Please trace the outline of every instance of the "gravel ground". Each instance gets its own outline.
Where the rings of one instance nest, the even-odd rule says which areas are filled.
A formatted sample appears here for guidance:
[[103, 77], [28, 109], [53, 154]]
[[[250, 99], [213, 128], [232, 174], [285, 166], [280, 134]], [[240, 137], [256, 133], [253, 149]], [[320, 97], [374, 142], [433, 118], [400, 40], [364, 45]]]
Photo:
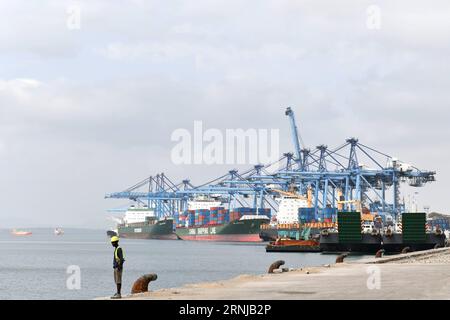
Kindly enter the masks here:
[[445, 251], [447, 252], [440, 252], [442, 253], [427, 256], [411, 257], [403, 259], [404, 260], [397, 261], [394, 263], [405, 264], [411, 264], [415, 263], [426, 264], [450, 264], [450, 251]]

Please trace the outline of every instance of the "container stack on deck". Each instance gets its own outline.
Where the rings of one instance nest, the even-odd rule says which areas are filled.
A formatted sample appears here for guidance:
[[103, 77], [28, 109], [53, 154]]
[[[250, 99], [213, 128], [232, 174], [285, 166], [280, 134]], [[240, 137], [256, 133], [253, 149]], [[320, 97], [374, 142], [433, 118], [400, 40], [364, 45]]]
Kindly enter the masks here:
[[327, 207], [323, 209], [322, 208], [320, 215], [321, 221], [326, 223], [330, 223], [336, 221], [337, 213], [337, 208]]
[[198, 226], [206, 225], [209, 223], [210, 215], [210, 210], [208, 209], [197, 209], [195, 212], [195, 225]]
[[432, 228], [439, 228], [442, 230], [450, 230], [450, 226], [449, 219], [441, 218], [439, 219], [428, 220], [428, 225]]
[[238, 207], [240, 208], [235, 208], [234, 211], [240, 213], [241, 216], [246, 215], [251, 215], [256, 214], [256, 210], [255, 208], [245, 207]]
[[247, 207], [239, 207], [230, 212], [230, 221], [239, 220], [242, 216], [249, 215], [264, 215], [268, 217], [269, 219], [271, 216], [271, 209], [269, 208], [259, 208], [259, 209]]
[[229, 217], [230, 221], [233, 221], [238, 220], [242, 217], [242, 213], [238, 211], [232, 211], [229, 213]]
[[224, 210], [224, 208], [222, 207], [211, 207], [210, 210], [210, 216], [208, 225], [213, 225], [222, 224], [220, 223], [219, 222], [219, 211]]
[[316, 221], [315, 214], [315, 208], [299, 208], [298, 211], [299, 216], [298, 218], [301, 223], [309, 223], [314, 222]]
[[259, 215], [264, 215], [268, 217], [269, 218], [271, 218], [271, 209], [269, 208], [260, 208], [258, 211]]
[[[175, 213], [174, 216], [175, 222], [177, 227], [193, 226], [216, 225], [222, 225], [230, 222], [231, 221], [239, 220], [242, 216], [247, 215], [257, 215], [256, 209], [252, 208], [244, 207], [240, 208], [236, 208], [231, 212], [223, 207], [211, 207], [210, 209], [206, 209], [188, 210], [184, 212], [180, 213]], [[264, 215], [270, 218], [271, 216], [271, 208], [263, 208], [258, 210], [258, 215]]]
[[228, 223], [230, 220], [229, 210], [225, 209], [219, 209], [218, 212], [218, 224], [221, 224]]
[[188, 216], [187, 221], [188, 219], [188, 225], [191, 226], [195, 225], [195, 210], [189, 210], [188, 212]]

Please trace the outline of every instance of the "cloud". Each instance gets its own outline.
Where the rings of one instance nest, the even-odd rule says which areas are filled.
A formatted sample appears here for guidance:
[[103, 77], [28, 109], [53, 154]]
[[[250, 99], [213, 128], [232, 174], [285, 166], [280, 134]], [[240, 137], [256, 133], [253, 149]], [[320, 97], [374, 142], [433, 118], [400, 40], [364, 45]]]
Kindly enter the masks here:
[[[104, 226], [107, 221], [104, 211], [116, 202], [103, 200], [103, 193], [120, 190], [148, 175], [163, 171], [176, 181], [190, 176], [194, 183], [201, 183], [228, 170], [234, 166], [176, 166], [170, 162], [171, 133], [178, 128], [192, 129], [194, 120], [203, 120], [205, 128], [269, 128], [280, 129], [280, 148], [282, 152], [292, 150], [289, 123], [284, 114], [285, 106], [294, 107], [304, 142], [311, 148], [323, 143], [331, 147], [339, 145], [349, 136], [358, 136], [362, 142], [420, 167], [438, 170], [438, 183], [420, 191], [432, 209], [446, 210], [445, 193], [450, 191], [445, 182], [450, 176], [446, 163], [450, 155], [446, 147], [449, 136], [447, 125], [449, 99], [449, 26], [445, 14], [449, 8], [447, 2], [437, 1], [431, 6], [418, 1], [378, 2], [382, 15], [381, 30], [368, 30], [366, 25], [368, 1], [336, 6], [334, 1], [216, 1], [212, 4], [205, 1], [164, 3], [160, 1], [95, 1], [78, 1], [82, 11], [80, 31], [71, 31], [66, 28], [67, 8], [73, 1], [46, 1], [47, 5], [8, 1], [1, 2], [0, 11], [6, 16], [15, 18], [0, 20], [0, 50], [4, 68], [0, 80], [0, 167], [4, 168], [1, 189], [6, 215], [0, 214], [0, 223], [60, 224]], [[34, 212], [22, 209], [23, 197]]]
[[34, 79], [22, 79], [18, 79], [6, 80], [0, 80], [0, 95], [4, 96], [8, 96], [16, 101], [16, 102], [21, 104], [29, 102], [30, 97], [32, 93], [31, 91], [35, 90], [41, 86], [41, 82]]

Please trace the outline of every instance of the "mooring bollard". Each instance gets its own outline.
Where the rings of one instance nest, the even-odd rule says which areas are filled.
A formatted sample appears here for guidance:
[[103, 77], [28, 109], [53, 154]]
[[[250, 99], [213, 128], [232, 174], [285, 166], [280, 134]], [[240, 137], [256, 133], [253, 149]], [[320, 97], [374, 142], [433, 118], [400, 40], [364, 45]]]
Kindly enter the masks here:
[[411, 248], [410, 247], [407, 247], [403, 248], [403, 249], [401, 253], [403, 254], [411, 252]]
[[157, 275], [155, 274], [145, 274], [136, 280], [133, 285], [131, 292], [133, 294], [139, 293], [148, 292], [148, 288], [149, 282], [157, 280]]
[[339, 255], [336, 259], [335, 263], [343, 263], [345, 258], [348, 256], [348, 253], [344, 253], [344, 254]]
[[382, 258], [384, 254], [385, 250], [383, 249], [381, 249], [377, 251], [375, 257], [376, 258]]
[[281, 266], [285, 264], [285, 261], [281, 260], [279, 260], [275, 262], [269, 267], [268, 273], [271, 274], [275, 272], [272, 272], [276, 269], [277, 269]]

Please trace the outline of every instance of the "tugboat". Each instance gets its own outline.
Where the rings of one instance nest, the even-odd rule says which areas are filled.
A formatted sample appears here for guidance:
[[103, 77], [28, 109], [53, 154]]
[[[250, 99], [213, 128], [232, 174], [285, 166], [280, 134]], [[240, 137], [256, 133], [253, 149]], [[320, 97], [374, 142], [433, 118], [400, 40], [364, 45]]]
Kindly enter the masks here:
[[269, 243], [266, 247], [266, 252], [321, 252], [320, 243], [320, 235], [311, 233], [312, 227], [303, 227], [301, 232], [298, 233], [296, 239], [288, 236], [280, 236], [274, 241]]
[[266, 252], [321, 252], [320, 246], [320, 242], [316, 240], [310, 239], [312, 240], [296, 240], [288, 238], [281, 238], [273, 242], [272, 242], [266, 246]]

